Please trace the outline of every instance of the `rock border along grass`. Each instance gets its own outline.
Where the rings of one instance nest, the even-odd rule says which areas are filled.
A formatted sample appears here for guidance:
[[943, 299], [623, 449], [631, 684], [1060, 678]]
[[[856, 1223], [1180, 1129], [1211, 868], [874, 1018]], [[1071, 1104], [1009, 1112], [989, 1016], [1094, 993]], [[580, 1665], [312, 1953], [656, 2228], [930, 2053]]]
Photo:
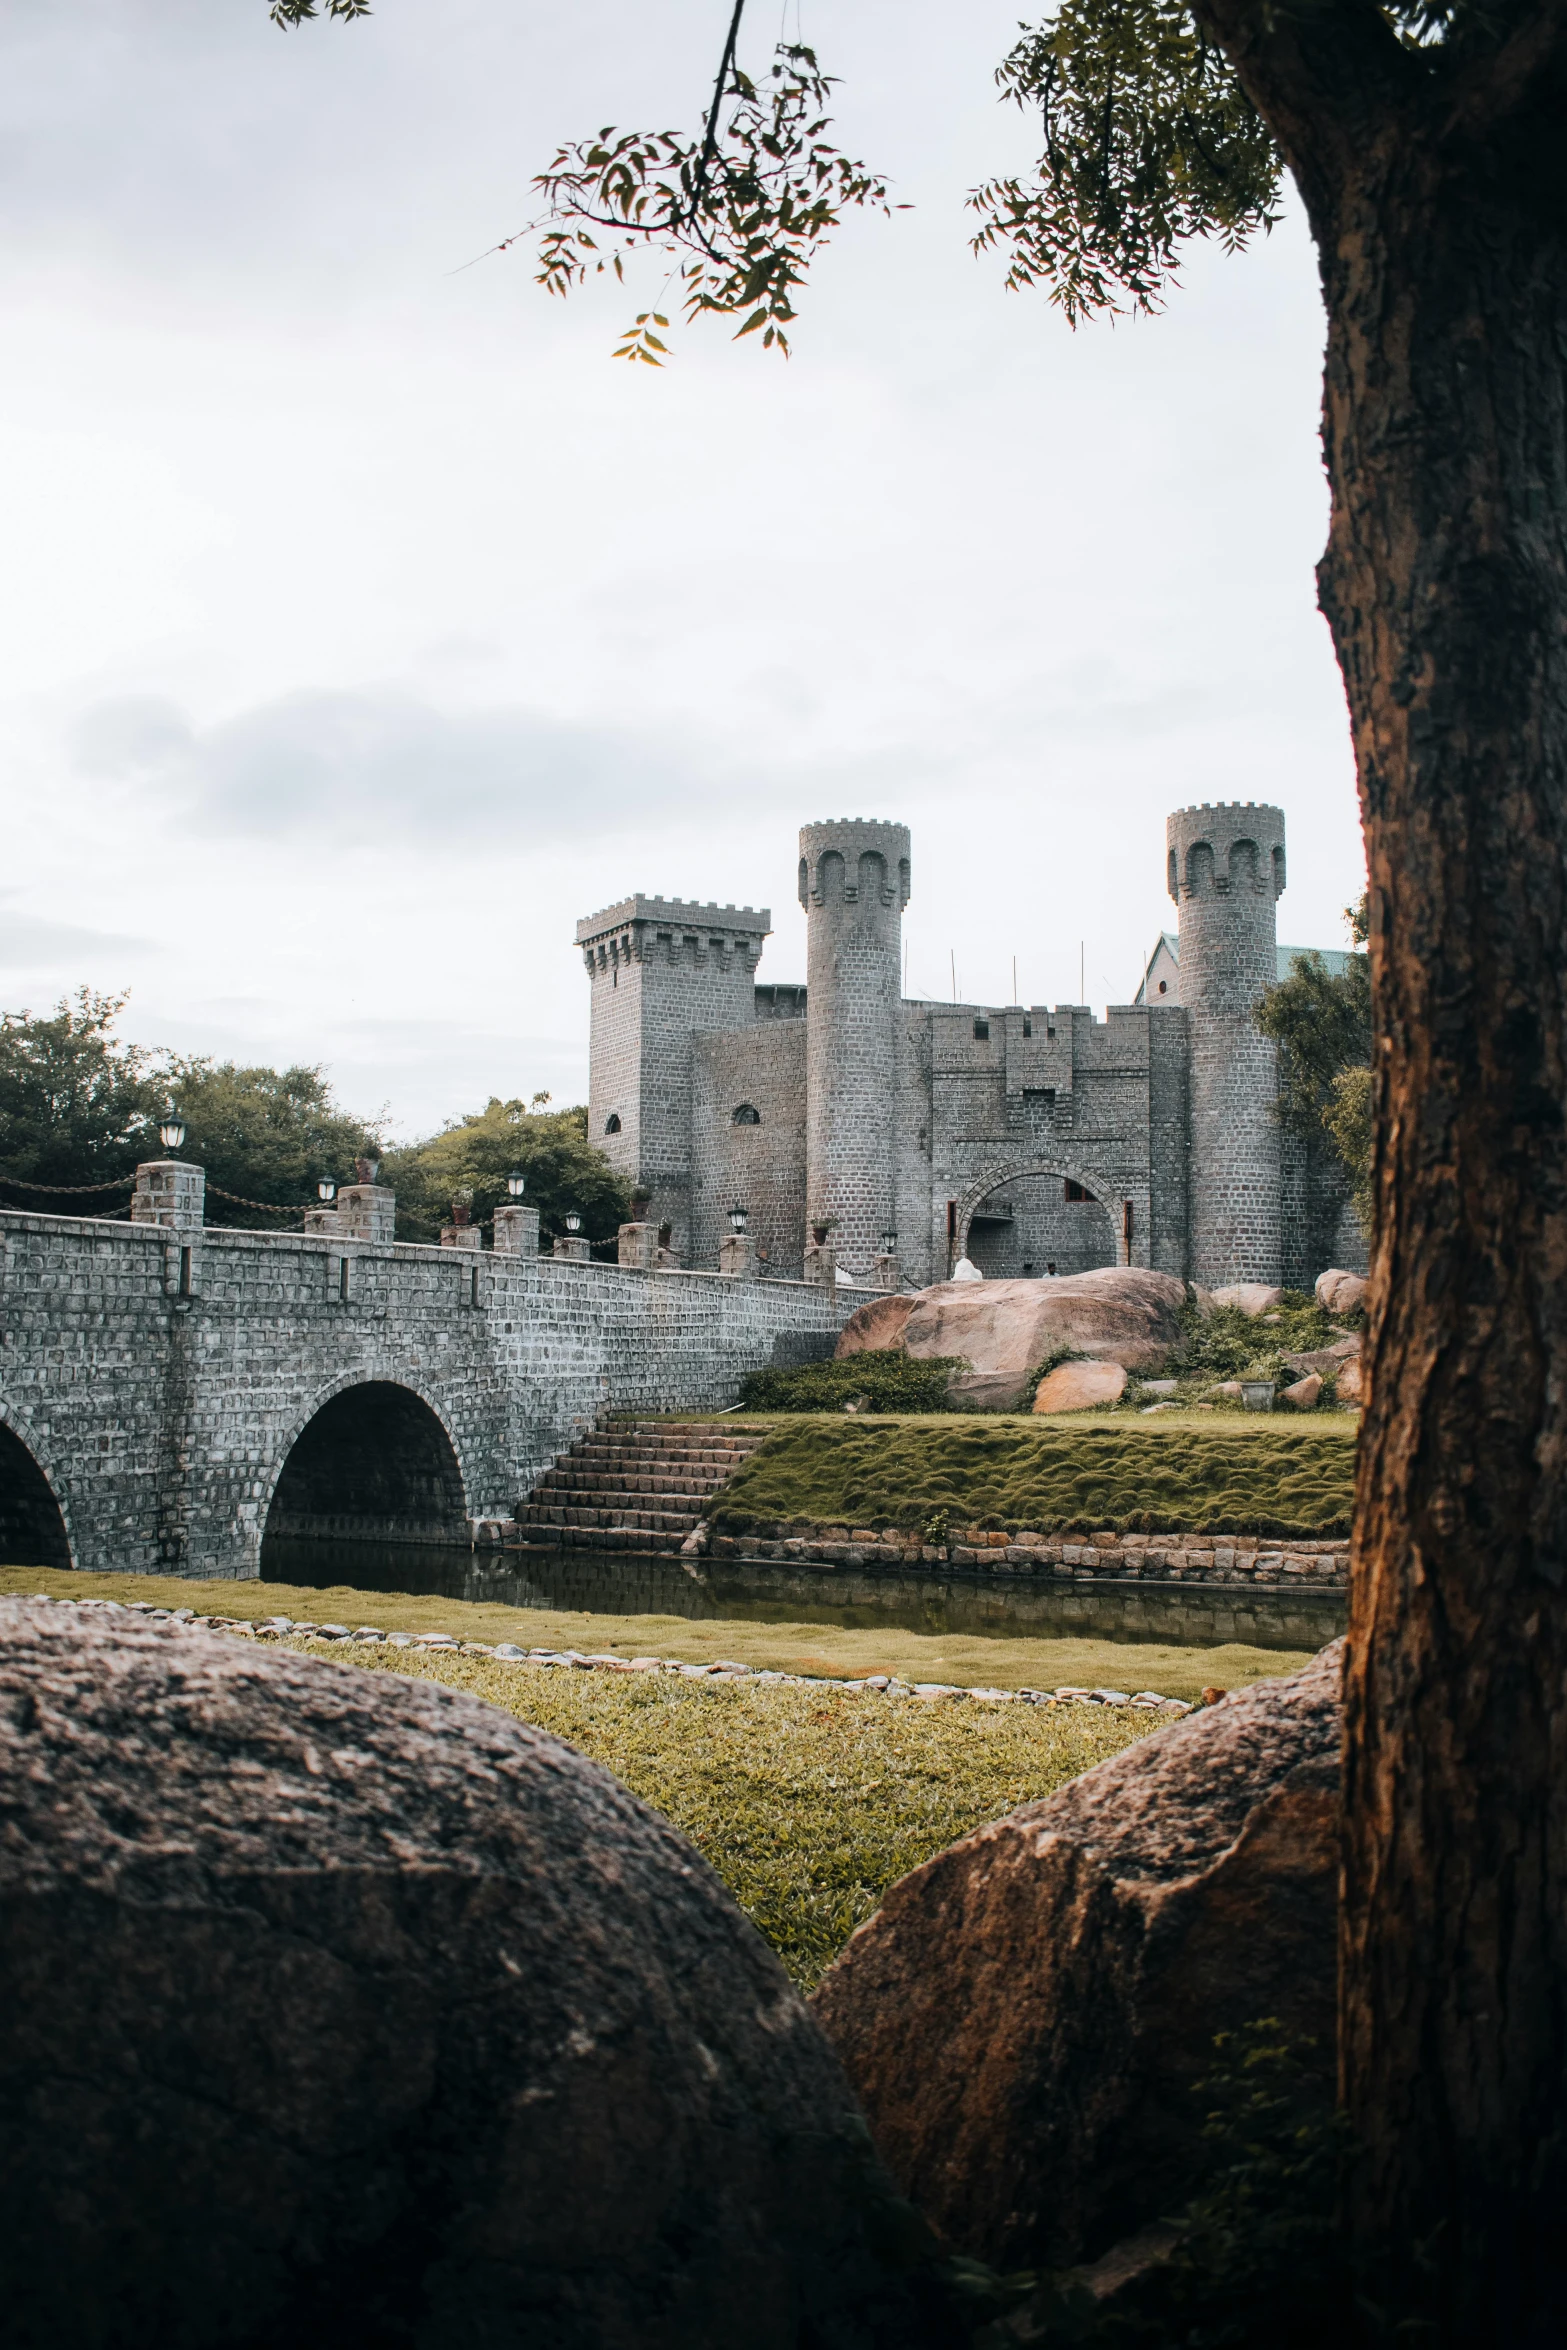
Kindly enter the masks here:
[[1149, 1691], [1129, 1693], [1108, 1688], [1009, 1689], [941, 1683], [911, 1683], [880, 1674], [858, 1679], [788, 1673], [726, 1661], [695, 1665], [684, 1660], [646, 1657], [631, 1659], [568, 1650], [524, 1649], [514, 1643], [463, 1642], [446, 1633], [408, 1634], [368, 1625], [352, 1627], [279, 1617], [259, 1621], [222, 1615], [200, 1615], [188, 1608], [165, 1609], [150, 1601], [121, 1602], [98, 1598], [75, 1599], [42, 1592], [31, 1595], [40, 1601], [67, 1607], [136, 1616], [141, 1620], [267, 1641], [481, 1656], [517, 1668], [582, 1670], [626, 1674], [668, 1674], [682, 1679], [864, 1693], [907, 1700], [970, 1699], [989, 1705], [1019, 1702], [1043, 1706], [1078, 1704], [1182, 1716], [1194, 1709], [1185, 1701]]
[[1029, 1530], [999, 1531], [976, 1527], [951, 1529], [943, 1542], [897, 1532], [786, 1521], [752, 1535], [712, 1535], [707, 1554], [716, 1559], [797, 1561], [831, 1566], [907, 1568], [942, 1565], [991, 1573], [1044, 1575], [1063, 1583], [1122, 1581], [1348, 1589], [1348, 1539], [1271, 1541], [1262, 1537], [1205, 1532], [1124, 1535], [1110, 1528], [1076, 1540]]

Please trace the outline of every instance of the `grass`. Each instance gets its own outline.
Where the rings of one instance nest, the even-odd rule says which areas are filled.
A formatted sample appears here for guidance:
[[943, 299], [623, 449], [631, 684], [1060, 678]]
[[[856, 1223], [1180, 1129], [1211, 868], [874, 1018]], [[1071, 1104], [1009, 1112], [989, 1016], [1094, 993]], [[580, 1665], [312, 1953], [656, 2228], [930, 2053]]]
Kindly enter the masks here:
[[1149, 1423], [1111, 1414], [1073, 1414], [1069, 1424], [1015, 1416], [795, 1417], [772, 1425], [764, 1443], [709, 1505], [715, 1531], [742, 1533], [795, 1518], [858, 1527], [918, 1529], [944, 1513], [953, 1524], [1041, 1531], [1202, 1531], [1325, 1538], [1348, 1534], [1357, 1422], [1343, 1414], [1281, 1422], [1261, 1415], [1245, 1420], [1172, 1411]]
[[338, 1586], [324, 1589], [254, 1581], [194, 1581], [162, 1576], [94, 1575], [69, 1569], [0, 1567], [0, 1596], [26, 1594], [136, 1601], [261, 1619], [276, 1614], [316, 1623], [372, 1624], [387, 1631], [448, 1632], [461, 1639], [567, 1648], [630, 1657], [648, 1653], [700, 1664], [726, 1659], [789, 1672], [848, 1677], [884, 1672], [904, 1679], [1002, 1687], [1103, 1686], [1194, 1699], [1208, 1686], [1227, 1688], [1300, 1670], [1308, 1655], [1237, 1644], [1200, 1648], [1091, 1639], [925, 1634], [891, 1627], [847, 1628], [811, 1623], [614, 1615], [536, 1609]]
[[559, 1736], [606, 1766], [696, 1845], [805, 1991], [809, 1989], [894, 1881], [972, 1829], [1054, 1789], [1148, 1732], [1135, 1716], [1096, 1709], [976, 1708], [788, 1687], [702, 1684], [595, 1673], [519, 1671], [482, 1657], [364, 1653], [293, 1642], [342, 1666], [417, 1675], [465, 1690]]

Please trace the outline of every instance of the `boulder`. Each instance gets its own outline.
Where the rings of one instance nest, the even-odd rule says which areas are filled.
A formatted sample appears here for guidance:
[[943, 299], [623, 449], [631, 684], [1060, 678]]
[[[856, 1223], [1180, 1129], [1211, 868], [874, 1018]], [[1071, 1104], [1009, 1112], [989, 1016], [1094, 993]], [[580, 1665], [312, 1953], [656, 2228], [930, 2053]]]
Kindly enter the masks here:
[[838, 1336], [835, 1352], [841, 1359], [863, 1351], [902, 1351], [904, 1328], [915, 1301], [913, 1294], [887, 1294], [854, 1309]]
[[1213, 1307], [1235, 1307], [1249, 1316], [1257, 1317], [1279, 1306], [1283, 1295], [1281, 1287], [1254, 1282], [1222, 1286], [1211, 1292]]
[[1004, 1280], [938, 1284], [906, 1298], [878, 1300], [851, 1315], [838, 1344], [843, 1354], [879, 1344], [918, 1358], [964, 1357], [971, 1368], [953, 1392], [1000, 1409], [1023, 1402], [1029, 1369], [1066, 1345], [1085, 1357], [1118, 1363], [1128, 1370], [1157, 1369], [1181, 1335], [1180, 1313], [1185, 1301], [1184, 1285], [1172, 1276], [1138, 1268], [1105, 1268], [1084, 1274], [1043, 1280]]
[[1318, 1275], [1314, 1288], [1316, 1302], [1327, 1311], [1336, 1314], [1347, 1314], [1364, 1305], [1369, 1285], [1362, 1276], [1343, 1269], [1329, 1269]]
[[947, 2343], [946, 2322], [923, 2307], [925, 2269], [882, 2249], [904, 2211], [870, 2154], [840, 2067], [770, 1952], [689, 1845], [609, 1775], [564, 1744], [460, 1692], [174, 1629], [31, 1602], [0, 1602], [0, 2207], [0, 2286], [14, 2350], [161, 2350], [195, 2344], [506, 2350], [684, 2350], [749, 2345]]
[[1033, 1404], [1033, 1412], [1043, 1414], [1077, 1411], [1101, 1407], [1118, 1401], [1127, 1386], [1128, 1373], [1119, 1363], [1079, 1361], [1060, 1365], [1040, 1382]]
[[1279, 1401], [1293, 1409], [1303, 1411], [1314, 1409], [1320, 1398], [1324, 1383], [1322, 1376], [1314, 1371], [1280, 1391]]
[[1327, 1348], [1311, 1350], [1283, 1356], [1284, 1364], [1302, 1376], [1315, 1372], [1324, 1378], [1338, 1376], [1346, 1362], [1358, 1357], [1362, 1351], [1359, 1335], [1351, 1333]]
[[1367, 1399], [1367, 1376], [1365, 1363], [1360, 1358], [1349, 1358], [1342, 1363], [1336, 1374], [1336, 1393], [1340, 1404], [1363, 1405]]
[[1292, 1679], [1260, 1682], [1142, 1740], [1052, 1795], [970, 1835], [897, 1883], [822, 1981], [813, 2005], [844, 2062], [893, 2175], [949, 2242], [1005, 2270], [1094, 2259], [1138, 2227], [1179, 2207], [1189, 2189], [1200, 2113], [1190, 2091], [1212, 2063], [1214, 2034], [1266, 2016], [1317, 2045], [1325, 2077], [1332, 2078], [1342, 1641]]

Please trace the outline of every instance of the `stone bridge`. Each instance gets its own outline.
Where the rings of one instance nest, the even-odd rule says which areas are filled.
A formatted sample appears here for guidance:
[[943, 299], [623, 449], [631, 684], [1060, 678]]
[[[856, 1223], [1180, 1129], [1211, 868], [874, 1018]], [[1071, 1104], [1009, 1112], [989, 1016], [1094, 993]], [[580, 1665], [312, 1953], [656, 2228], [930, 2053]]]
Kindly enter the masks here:
[[488, 1522], [511, 1519], [541, 1472], [605, 1409], [702, 1410], [731, 1403], [746, 1371], [819, 1358], [861, 1293], [719, 1273], [649, 1270], [587, 1261], [585, 1243], [566, 1256], [540, 1257], [535, 1211], [500, 1209], [490, 1251], [470, 1231], [439, 1247], [395, 1244], [391, 1192], [361, 1184], [289, 1235], [204, 1227], [203, 1171], [174, 1161], [139, 1168], [130, 1221], [0, 1212], [0, 1559], [28, 1564], [242, 1579], [258, 1574], [264, 1534], [468, 1544]]

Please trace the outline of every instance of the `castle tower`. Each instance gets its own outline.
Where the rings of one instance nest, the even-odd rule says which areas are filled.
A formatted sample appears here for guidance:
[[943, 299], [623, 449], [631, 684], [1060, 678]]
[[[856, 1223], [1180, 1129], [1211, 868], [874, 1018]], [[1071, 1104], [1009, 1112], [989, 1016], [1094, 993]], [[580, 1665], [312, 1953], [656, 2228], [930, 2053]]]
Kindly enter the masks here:
[[1190, 1277], [1208, 1288], [1241, 1281], [1279, 1282], [1283, 1255], [1280, 1131], [1273, 1109], [1277, 1091], [1276, 1048], [1256, 1027], [1252, 1014], [1263, 989], [1277, 981], [1276, 900], [1285, 887], [1285, 822], [1282, 809], [1259, 803], [1224, 803], [1181, 809], [1167, 818], [1167, 887], [1179, 910], [1179, 991], [1190, 1029]]
[[604, 1151], [617, 1171], [650, 1193], [649, 1221], [669, 1224], [675, 1253], [689, 1264], [692, 1241], [692, 1089], [695, 1034], [748, 1027], [755, 1019], [754, 975], [770, 925], [769, 911], [638, 895], [578, 923], [576, 934], [591, 985], [589, 1138]]
[[846, 818], [807, 825], [800, 832], [799, 897], [808, 921], [806, 1080], [806, 1194], [808, 1222], [835, 1219], [834, 1240], [839, 1266], [869, 1279], [881, 1231], [895, 1222], [896, 1037], [901, 991], [901, 913], [910, 896], [910, 835], [906, 825]]

